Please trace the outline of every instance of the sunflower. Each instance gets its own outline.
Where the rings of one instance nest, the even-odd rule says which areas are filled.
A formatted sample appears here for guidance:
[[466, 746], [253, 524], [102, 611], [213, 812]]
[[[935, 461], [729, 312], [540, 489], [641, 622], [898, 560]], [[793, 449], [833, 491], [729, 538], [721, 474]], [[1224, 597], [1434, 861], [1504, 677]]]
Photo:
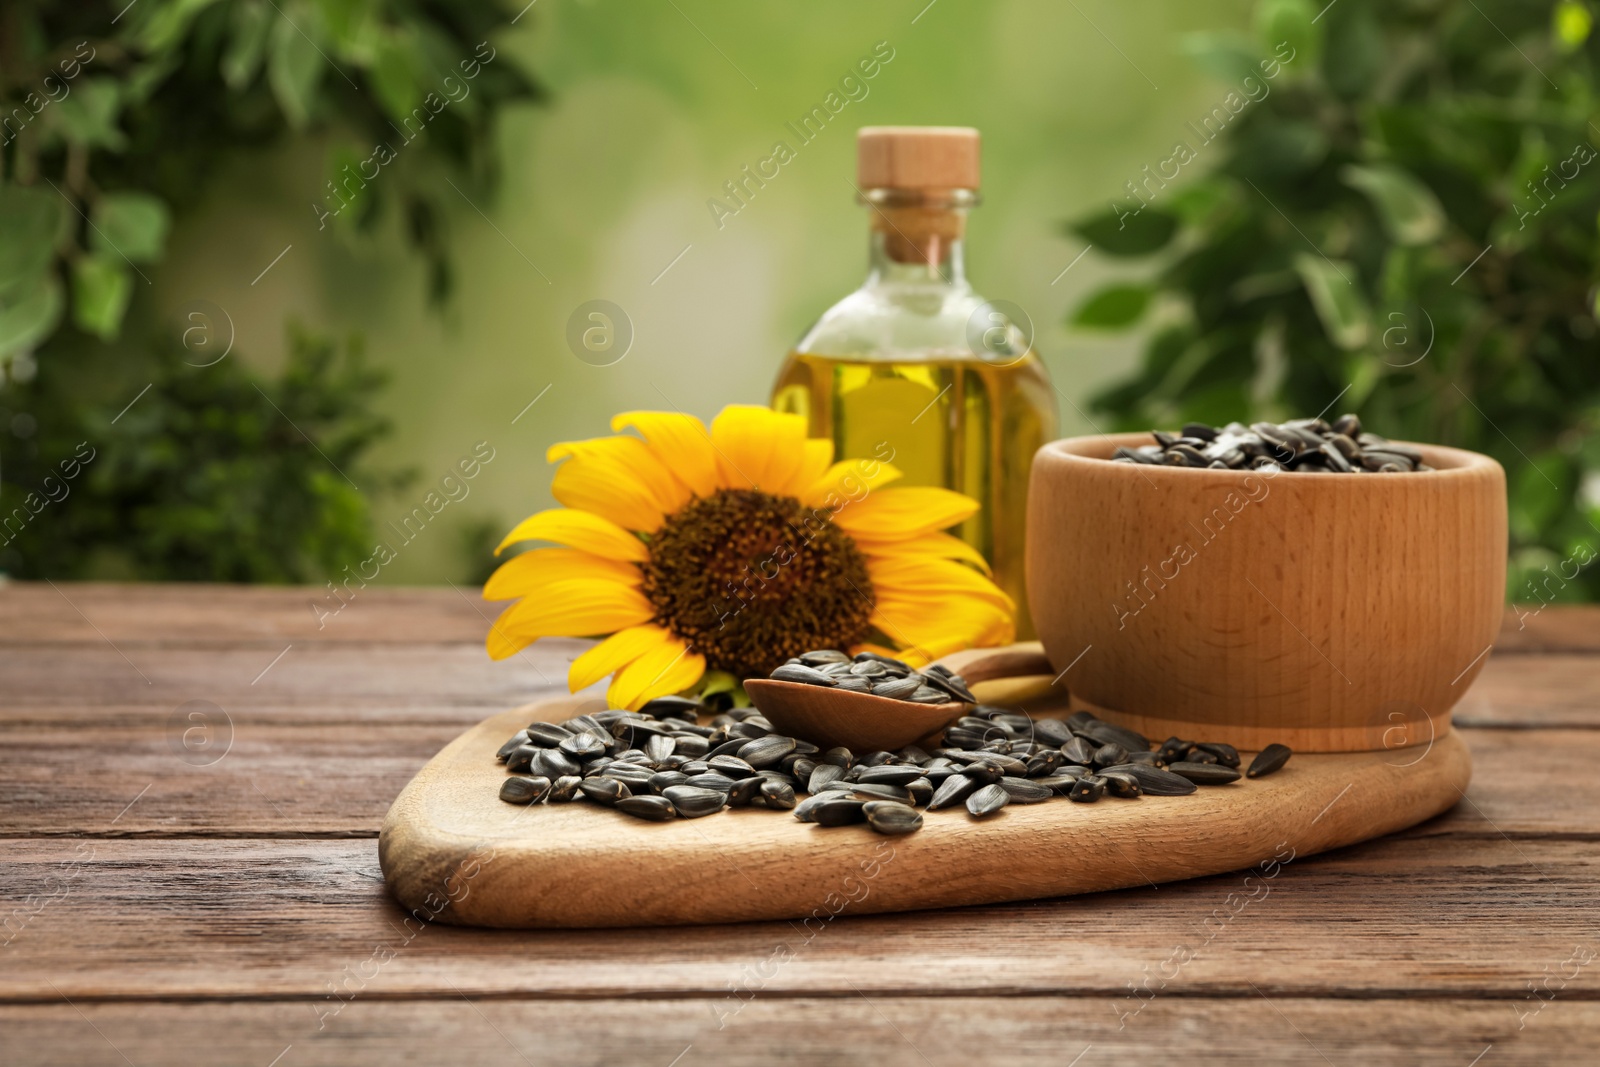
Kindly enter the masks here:
[[764, 676], [789, 657], [816, 648], [877, 648], [920, 663], [959, 648], [1007, 643], [1014, 636], [1014, 604], [987, 576], [989, 568], [976, 550], [944, 531], [977, 511], [976, 500], [939, 487], [883, 487], [901, 476], [887, 458], [835, 461], [831, 441], [807, 438], [805, 418], [756, 406], [728, 406], [707, 427], [692, 415], [629, 411], [611, 420], [615, 436], [553, 445], [547, 459], [558, 463], [551, 492], [564, 507], [540, 512], [517, 524], [495, 551], [529, 540], [556, 544], [514, 555], [497, 569], [483, 590], [486, 600], [520, 599], [499, 617], [486, 640], [490, 656], [503, 660], [542, 637], [610, 635], [572, 661], [568, 681], [574, 692], [613, 674], [607, 698], [614, 707], [637, 708], [653, 697], [689, 690], [711, 669], [742, 678]]

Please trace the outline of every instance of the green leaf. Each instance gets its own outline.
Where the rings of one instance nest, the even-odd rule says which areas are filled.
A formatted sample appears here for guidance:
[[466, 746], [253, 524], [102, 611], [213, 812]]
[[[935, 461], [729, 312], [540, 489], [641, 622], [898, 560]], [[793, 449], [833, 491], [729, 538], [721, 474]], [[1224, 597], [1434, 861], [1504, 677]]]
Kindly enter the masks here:
[[1552, 11], [1552, 33], [1559, 51], [1566, 53], [1576, 52], [1587, 40], [1593, 27], [1593, 17], [1585, 4], [1574, 0], [1561, 0]]
[[147, 262], [161, 258], [170, 221], [168, 210], [158, 198], [142, 192], [120, 192], [103, 195], [94, 205], [94, 227], [91, 231], [91, 245], [97, 252], [117, 254], [133, 262]]
[[421, 83], [424, 69], [414, 36], [401, 32], [389, 32], [377, 41], [375, 61], [367, 73], [379, 101], [392, 119], [401, 121], [410, 116], [422, 99]]
[[1312, 69], [1321, 46], [1321, 34], [1313, 5], [1303, 0], [1265, 0], [1256, 7], [1255, 26], [1260, 44], [1282, 61], [1284, 57], [1276, 52], [1282, 46], [1287, 45], [1291, 59], [1285, 60], [1286, 69]]
[[1341, 97], [1353, 100], [1367, 93], [1379, 75], [1384, 64], [1384, 38], [1373, 12], [1365, 6], [1338, 5], [1330, 9], [1322, 62], [1323, 76], [1330, 88]]
[[8, 357], [18, 351], [28, 349], [49, 335], [58, 324], [62, 310], [62, 288], [58, 279], [52, 273], [41, 277], [32, 289], [21, 294], [14, 300], [0, 301], [0, 358]]
[[235, 91], [243, 89], [253, 81], [261, 67], [267, 44], [269, 30], [274, 13], [262, 2], [251, 1], [238, 4], [234, 9], [228, 46], [221, 60], [220, 71], [225, 83]]
[[1176, 231], [1176, 219], [1166, 212], [1146, 206], [1142, 210], [1133, 208], [1117, 209], [1073, 223], [1069, 229], [1100, 251], [1113, 256], [1128, 257], [1148, 255], [1166, 246]]
[[268, 62], [268, 79], [274, 95], [291, 127], [302, 131], [308, 124], [315, 106], [318, 88], [327, 62], [314, 42], [303, 33], [301, 28], [315, 25], [308, 20], [300, 21], [300, 29], [286, 17], [274, 22]]
[[1380, 164], [1365, 166], [1350, 164], [1340, 169], [1340, 178], [1349, 186], [1363, 193], [1371, 200], [1391, 238], [1398, 243], [1408, 245], [1426, 244], [1436, 240], [1443, 231], [1446, 218], [1443, 209], [1430, 189], [1419, 180], [1398, 166]]
[[106, 341], [116, 339], [132, 293], [132, 273], [119, 258], [91, 255], [79, 257], [74, 265], [73, 320], [79, 328]]
[[1248, 40], [1235, 32], [1190, 33], [1181, 39], [1180, 48], [1199, 68], [1214, 78], [1232, 87], [1236, 86], [1246, 78], [1260, 78], [1261, 72], [1257, 57]]
[[0, 184], [0, 252], [0, 298], [32, 290], [47, 270], [53, 257], [53, 248], [63, 204], [59, 196], [43, 189]]
[[1294, 263], [1328, 338], [1338, 347], [1354, 350], [1366, 343], [1369, 333], [1369, 313], [1364, 298], [1355, 283], [1356, 273], [1354, 266], [1348, 263], [1336, 263], [1319, 255], [1300, 253], [1295, 256]]
[[126, 146], [126, 137], [117, 125], [121, 104], [118, 82], [110, 77], [86, 77], [76, 85], [68, 96], [55, 105], [53, 119], [57, 129], [72, 143], [118, 151]]
[[1086, 328], [1117, 329], [1131, 325], [1141, 318], [1148, 307], [1152, 294], [1148, 286], [1133, 284], [1113, 284], [1102, 289], [1082, 304], [1071, 319], [1072, 325]]

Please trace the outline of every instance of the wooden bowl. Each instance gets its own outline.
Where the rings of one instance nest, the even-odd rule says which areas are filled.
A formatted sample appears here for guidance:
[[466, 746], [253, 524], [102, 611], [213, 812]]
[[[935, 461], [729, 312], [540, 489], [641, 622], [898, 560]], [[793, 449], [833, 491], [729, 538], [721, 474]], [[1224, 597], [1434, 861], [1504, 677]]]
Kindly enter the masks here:
[[1220, 740], [1251, 750], [1276, 740], [1302, 751], [1361, 751], [1424, 744], [1448, 730], [1450, 711], [1480, 670], [1498, 630], [1504, 601], [1507, 534], [1504, 472], [1492, 458], [1462, 450], [1417, 444], [1434, 471], [1385, 475], [1183, 469], [1107, 462], [1117, 447], [1152, 443], [1147, 433], [1065, 439], [1042, 447], [1033, 463], [1028, 507], [1027, 574], [1031, 614], [1047, 654], [1076, 701], [1158, 740], [1169, 735]]

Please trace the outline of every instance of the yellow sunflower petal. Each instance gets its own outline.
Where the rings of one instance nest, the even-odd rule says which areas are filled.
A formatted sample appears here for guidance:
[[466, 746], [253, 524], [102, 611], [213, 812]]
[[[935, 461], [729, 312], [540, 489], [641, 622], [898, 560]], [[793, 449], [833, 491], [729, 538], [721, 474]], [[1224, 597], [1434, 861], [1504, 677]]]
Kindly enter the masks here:
[[492, 627], [487, 642], [489, 653], [494, 660], [506, 658], [542, 636], [585, 636], [607, 633], [648, 622], [656, 610], [636, 587], [617, 581], [588, 578], [546, 583], [536, 596], [525, 597], [504, 611]]
[[953, 535], [941, 532], [934, 532], [901, 541], [871, 542], [858, 542], [859, 546], [869, 559], [879, 555], [899, 559], [923, 558], [930, 557], [955, 560], [970, 564], [987, 575], [992, 573], [990, 566], [978, 550]]
[[808, 491], [830, 468], [835, 448], [831, 440], [819, 438], [809, 438], [803, 442], [800, 463], [792, 475], [790, 483], [782, 493], [804, 499]]
[[607, 559], [573, 548], [547, 548], [524, 552], [509, 559], [496, 570], [485, 585], [482, 594], [485, 600], [508, 600], [540, 591], [548, 583], [569, 579], [598, 578], [637, 584], [641, 577], [637, 568], [629, 562]]
[[1015, 608], [1013, 600], [988, 578], [961, 563], [926, 556], [906, 558], [883, 556], [868, 556], [867, 568], [875, 592], [882, 597], [905, 600], [941, 600], [954, 595], [968, 596], [989, 602], [1013, 612]]
[[607, 693], [608, 702], [613, 706], [634, 710], [653, 697], [680, 692], [699, 680], [704, 674], [705, 660], [702, 655], [688, 651], [688, 643], [676, 638], [670, 639], [644, 653], [617, 673]]
[[978, 502], [962, 494], [936, 487], [901, 487], [876, 492], [836, 513], [834, 521], [857, 541], [881, 542], [909, 538], [948, 528], [968, 518], [978, 510]]
[[610, 520], [586, 511], [570, 509], [551, 509], [533, 515], [519, 523], [496, 548], [496, 555], [512, 544], [524, 541], [541, 540], [584, 550], [607, 559], [643, 562], [648, 559], [648, 548], [640, 539]]
[[612, 419], [611, 428], [615, 433], [627, 428], [637, 429], [656, 456], [695, 494], [702, 497], [710, 496], [720, 485], [717, 458], [710, 434], [700, 420], [690, 415], [671, 412], [634, 411], [619, 414]]
[[853, 501], [858, 502], [873, 491], [903, 476], [902, 472], [891, 465], [870, 459], [849, 459], [835, 463], [803, 490], [800, 498], [808, 505], [837, 509]]
[[964, 596], [950, 596], [937, 600], [902, 599], [885, 595], [879, 592], [870, 622], [888, 637], [906, 647], [926, 650], [951, 645], [958, 648], [1009, 643], [1013, 639], [1014, 625], [1011, 612], [990, 602]]
[[713, 421], [711, 430], [723, 486], [737, 488], [758, 488], [771, 493], [786, 493], [801, 462], [807, 422], [802, 416], [775, 412], [765, 407], [745, 405], [728, 405]]
[[563, 504], [598, 514], [627, 529], [654, 532], [665, 517], [689, 501], [690, 491], [642, 440], [628, 435], [590, 440], [559, 443], [550, 447], [547, 458], [551, 463], [564, 460], [552, 482], [552, 494]]
[[568, 680], [570, 691], [576, 692], [625, 667], [644, 654], [672, 640], [671, 634], [666, 630], [651, 623], [621, 630], [595, 645], [575, 659], [570, 666]]

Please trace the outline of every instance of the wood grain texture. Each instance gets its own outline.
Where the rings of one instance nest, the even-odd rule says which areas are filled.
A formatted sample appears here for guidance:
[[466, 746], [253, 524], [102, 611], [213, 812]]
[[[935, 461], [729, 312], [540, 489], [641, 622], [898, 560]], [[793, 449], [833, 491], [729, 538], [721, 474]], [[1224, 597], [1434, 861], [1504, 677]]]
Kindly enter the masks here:
[[719, 998], [526, 1000], [457, 996], [426, 1001], [352, 1000], [334, 1015], [331, 1007], [300, 1002], [164, 1004], [44, 1004], [0, 1008], [0, 1044], [15, 1067], [82, 1067], [86, 1064], [171, 1064], [180, 1067], [264, 1067], [281, 1054], [281, 1067], [342, 1067], [354, 1061], [431, 1067], [440, 1063], [537, 1064], [590, 1067], [609, 1064], [822, 1067], [866, 1063], [881, 1067], [1065, 1067], [1081, 1054], [1080, 1064], [1139, 1063], [1159, 1049], [1180, 1050], [1184, 1065], [1230, 1067], [1240, 1064], [1369, 1064], [1378, 1067], [1465, 1067], [1492, 1046], [1482, 1063], [1526, 1067], [1588, 1063], [1600, 1038], [1600, 1004], [1562, 997], [1544, 1006], [1514, 998], [1327, 1000], [1266, 994], [1221, 1001], [1159, 997], [1125, 1020], [1116, 1001], [1064, 999], [1056, 996], [942, 997], [864, 996], [845, 988], [832, 997], [776, 996], [748, 984]]
[[[411, 922], [383, 887], [372, 841], [35, 840], [6, 842], [0, 893], [11, 916], [30, 894], [52, 896], [20, 926], [13, 924], [0, 975], [0, 1000], [48, 1002], [78, 998], [321, 997], [350, 970], [368, 976], [362, 988], [373, 995], [659, 996], [716, 995], [788, 946], [794, 956], [763, 982], [765, 992], [955, 995], [965, 992], [1119, 998], [1185, 945], [1195, 952], [1168, 991], [1185, 996], [1252, 996], [1251, 983], [1274, 995], [1523, 997], [1526, 982], [1600, 938], [1600, 842], [1488, 835], [1389, 838], [1286, 864], [1261, 894], [1238, 873], [1063, 899], [886, 915], [857, 914], [854, 904], [827, 921], [601, 930], [490, 930]], [[744, 874], [722, 857], [704, 859], [712, 893], [743, 882]], [[1565, 998], [1600, 999], [1600, 966], [1590, 965], [1565, 986]], [[892, 861], [872, 886], [886, 888], [897, 873]]]
[[1502, 626], [1507, 537], [1504, 473], [1491, 458], [1457, 449], [1421, 447], [1433, 470], [1398, 477], [1187, 469], [1106, 462], [1116, 447], [1149, 443], [1147, 433], [1070, 438], [1043, 447], [1032, 465], [1028, 515], [1028, 597], [1036, 629], [1074, 696], [1147, 734], [1210, 737], [1253, 749], [1275, 740], [1305, 752], [1382, 749], [1391, 711], [1429, 718], [1433, 734], [1442, 733]]
[[[1279, 774], [1179, 797], [1146, 797], [1127, 802], [1016, 804], [981, 822], [960, 811], [929, 813], [917, 834], [889, 840], [862, 826], [830, 829], [800, 824], [784, 814], [746, 808], [702, 819], [646, 824], [586, 803], [522, 806], [505, 804], [496, 795], [506, 773], [493, 756], [503, 742], [531, 719], [570, 717], [576, 702], [558, 701], [496, 715], [449, 744], [404, 790], [383, 822], [379, 855], [385, 875], [401, 904], [443, 922], [500, 927], [601, 927], [805, 918], [860, 891], [859, 910], [880, 912], [1029, 899], [1164, 882], [1248, 867], [1272, 859], [1279, 841], [1303, 856], [1410, 827], [1456, 804], [1471, 777], [1466, 745], [1450, 733], [1426, 750], [1297, 757]], [[746, 884], [711, 892], [722, 878], [704, 862], [709, 854], [724, 858], [744, 873]], [[897, 874], [865, 893], [888, 855]]]
[[[484, 708], [422, 706], [392, 711], [321, 706], [249, 709], [230, 715], [235, 740], [225, 756], [207, 767], [184, 763], [181, 739], [166, 708], [116, 707], [67, 712], [46, 708], [0, 710], [0, 750], [8, 754], [9, 768], [0, 777], [0, 837], [32, 834], [258, 836], [348, 835], [376, 837], [385, 813], [406, 784], [441, 748], [482, 719]], [[1600, 774], [1600, 730], [1467, 729], [1457, 731], [1473, 757], [1473, 780], [1468, 799], [1416, 832], [1494, 832], [1479, 809], [1507, 833], [1600, 833]], [[1525, 772], [1537, 765], [1563, 786], [1552, 790], [1528, 789]], [[86, 735], [116, 759], [87, 759], [83, 746]]]
[[[390, 800], [445, 742], [494, 711], [559, 693], [581, 642], [542, 642], [501, 665], [483, 659], [484, 615], [456, 590], [369, 590], [319, 632], [308, 604], [320, 590], [62, 585], [78, 612], [47, 584], [0, 587], [0, 1063], [229, 1064], [502, 1062], [625, 1063], [697, 1063], [1058, 1063], [1134, 1060], [1297, 1062], [1468, 1064], [1493, 1043], [1480, 1063], [1582, 1063], [1594, 1058], [1600, 968], [1588, 964], [1564, 985], [1558, 977], [1575, 950], [1595, 949], [1600, 916], [1600, 607], [1508, 611], [1492, 656], [1455, 714], [1475, 765], [1467, 797], [1444, 815], [1393, 836], [1289, 863], [1260, 898], [1234, 912], [1246, 887], [1238, 874], [1070, 898], [879, 916], [844, 911], [824, 925], [776, 922], [617, 931], [489, 931], [409, 922], [383, 886], [374, 836]], [[224, 760], [203, 769], [182, 763], [170, 747], [170, 714], [191, 698], [212, 700], [231, 717], [236, 741]], [[1200, 950], [1147, 1004], [1129, 991], [1168, 966], [1178, 945]], [[744, 880], [724, 863], [712, 893]]]

